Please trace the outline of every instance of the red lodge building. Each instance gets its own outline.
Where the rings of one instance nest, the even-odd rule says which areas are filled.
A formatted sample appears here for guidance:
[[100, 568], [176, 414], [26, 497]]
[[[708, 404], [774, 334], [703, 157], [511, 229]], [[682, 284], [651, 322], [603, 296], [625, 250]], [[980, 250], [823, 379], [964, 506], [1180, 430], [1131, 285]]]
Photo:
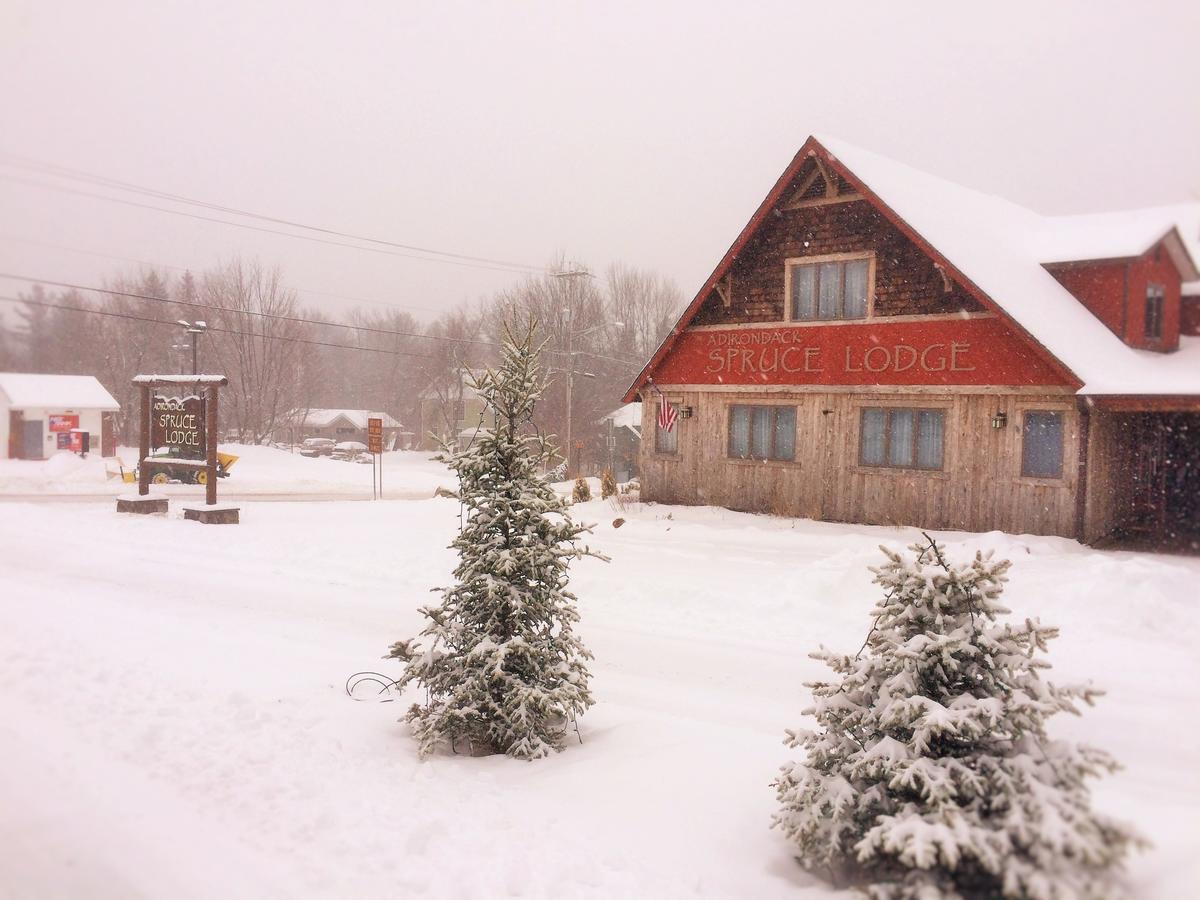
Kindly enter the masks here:
[[[836, 521], [1067, 536], [1090, 542], [1127, 538], [1177, 548], [1200, 543], [1200, 203], [1093, 215], [1046, 217], [835, 140], [812, 137], [805, 143], [624, 397], [643, 404], [642, 497], [653, 501], [711, 505]], [[670, 431], [657, 427], [660, 403], [674, 404], [680, 416]]]

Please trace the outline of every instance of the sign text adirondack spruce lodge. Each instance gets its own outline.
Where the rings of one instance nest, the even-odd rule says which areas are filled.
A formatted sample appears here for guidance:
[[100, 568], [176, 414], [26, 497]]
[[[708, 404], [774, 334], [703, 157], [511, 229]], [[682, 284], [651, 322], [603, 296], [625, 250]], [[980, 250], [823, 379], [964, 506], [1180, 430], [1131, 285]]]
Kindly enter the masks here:
[[206, 447], [205, 417], [203, 400], [197, 396], [174, 398], [157, 395], [153, 398], [151, 422], [151, 447], [166, 447], [178, 449], [183, 454], [199, 457], [203, 455]]

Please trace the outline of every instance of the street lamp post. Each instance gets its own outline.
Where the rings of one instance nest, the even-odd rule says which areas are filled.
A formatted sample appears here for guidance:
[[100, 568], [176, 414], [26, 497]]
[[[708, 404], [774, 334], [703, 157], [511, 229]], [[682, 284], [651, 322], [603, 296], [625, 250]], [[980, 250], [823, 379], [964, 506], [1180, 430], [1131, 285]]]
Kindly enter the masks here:
[[198, 362], [197, 345], [198, 335], [205, 333], [207, 329], [207, 323], [203, 320], [198, 320], [193, 323], [181, 319], [176, 322], [185, 328], [187, 333], [191, 335], [192, 367], [192, 375], [198, 375]]

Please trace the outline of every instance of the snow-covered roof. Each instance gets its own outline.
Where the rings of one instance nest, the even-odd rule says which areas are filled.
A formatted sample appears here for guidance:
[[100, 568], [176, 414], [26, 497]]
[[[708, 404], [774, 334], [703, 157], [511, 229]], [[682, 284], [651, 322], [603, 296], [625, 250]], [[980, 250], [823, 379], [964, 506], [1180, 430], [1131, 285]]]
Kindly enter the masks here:
[[642, 409], [641, 404], [631, 403], [622, 405], [601, 418], [600, 422], [612, 421], [615, 428], [627, 428], [640, 436], [640, 432], [642, 417]]
[[723, 276], [809, 156], [820, 153], [931, 254], [949, 269], [949, 274], [996, 307], [1081, 382], [1081, 395], [1141, 395], [1200, 394], [1200, 364], [1190, 345], [1170, 354], [1141, 350], [1126, 345], [1068, 291], [1043, 267], [1048, 263], [1139, 256], [1164, 239], [1185, 280], [1198, 278], [1196, 269], [1200, 254], [1200, 203], [1090, 216], [1045, 216], [1001, 198], [961, 186], [831, 137], [810, 137], [677, 324], [625, 395], [631, 400], [697, 312], [712, 286]]
[[1200, 263], [1200, 202], [1091, 214], [1040, 217], [1044, 227], [1037, 237], [1036, 246], [1038, 258], [1044, 263], [1129, 258], [1139, 256], [1175, 231], [1189, 257], [1174, 259], [1186, 282], [1200, 277], [1194, 266]]
[[[1158, 226], [1168, 219], [1148, 211], [1114, 214], [1106, 229], [1105, 216], [1045, 217], [1002, 198], [965, 188], [833, 138], [817, 137], [818, 142], [898, 216], [1082, 381], [1081, 394], [1200, 394], [1200, 367], [1191, 353], [1160, 353], [1135, 349], [1126, 345], [1043, 268], [1043, 263], [1063, 260], [1062, 250], [1053, 246], [1059, 239], [1081, 260], [1142, 254], [1171, 228]], [[1056, 219], [1067, 220], [1061, 240], [1054, 228]], [[1192, 205], [1180, 207], [1200, 219]]]
[[309, 427], [327, 427], [340, 417], [346, 418], [355, 428], [367, 429], [367, 418], [382, 418], [382, 428], [401, 428], [401, 423], [387, 413], [362, 409], [310, 409], [302, 424]]
[[0, 373], [0, 392], [7, 398], [8, 406], [14, 409], [44, 409], [53, 410], [82, 409], [115, 411], [121, 408], [119, 404], [94, 376], [84, 375], [63, 375], [20, 373]]

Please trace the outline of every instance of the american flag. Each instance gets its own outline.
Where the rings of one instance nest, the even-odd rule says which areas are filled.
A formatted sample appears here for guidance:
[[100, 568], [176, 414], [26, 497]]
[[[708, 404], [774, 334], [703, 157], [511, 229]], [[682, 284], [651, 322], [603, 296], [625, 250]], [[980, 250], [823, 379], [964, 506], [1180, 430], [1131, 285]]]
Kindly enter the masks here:
[[671, 432], [678, 417], [678, 412], [675, 406], [662, 398], [659, 405], [658, 428], [667, 432]]

